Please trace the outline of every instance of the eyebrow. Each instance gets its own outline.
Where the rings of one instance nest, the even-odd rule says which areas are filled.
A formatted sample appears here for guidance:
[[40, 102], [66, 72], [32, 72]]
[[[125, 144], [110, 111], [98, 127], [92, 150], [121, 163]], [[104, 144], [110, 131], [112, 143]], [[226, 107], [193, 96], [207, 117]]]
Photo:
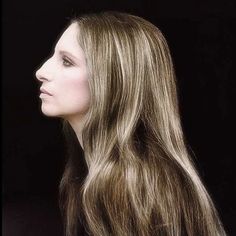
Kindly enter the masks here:
[[79, 61], [80, 61], [79, 58], [78, 58], [71, 53], [67, 51], [63, 50], [58, 50], [58, 53], [61, 55], [67, 55], [73, 59]]

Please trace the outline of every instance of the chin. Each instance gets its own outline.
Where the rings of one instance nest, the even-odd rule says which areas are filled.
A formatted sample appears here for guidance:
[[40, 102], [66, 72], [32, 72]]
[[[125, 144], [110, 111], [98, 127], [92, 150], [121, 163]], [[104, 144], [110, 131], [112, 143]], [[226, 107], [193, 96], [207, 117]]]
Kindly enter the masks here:
[[41, 110], [44, 115], [48, 117], [61, 117], [61, 116], [58, 112], [54, 111], [52, 110], [54, 109], [49, 109], [44, 107], [43, 105], [41, 109]]

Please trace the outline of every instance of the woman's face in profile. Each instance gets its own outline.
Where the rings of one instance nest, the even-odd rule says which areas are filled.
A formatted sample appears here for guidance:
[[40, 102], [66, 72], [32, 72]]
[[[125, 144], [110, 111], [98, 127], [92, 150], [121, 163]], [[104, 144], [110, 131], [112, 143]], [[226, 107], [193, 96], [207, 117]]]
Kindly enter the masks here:
[[75, 22], [66, 29], [56, 44], [54, 54], [36, 71], [36, 78], [42, 82], [40, 90], [46, 90], [50, 95], [43, 93], [40, 94], [42, 104], [41, 108], [43, 113], [48, 116], [55, 116], [70, 119], [82, 115], [88, 110], [90, 94], [88, 83], [88, 76], [85, 57], [84, 53], [77, 41], [78, 26]]

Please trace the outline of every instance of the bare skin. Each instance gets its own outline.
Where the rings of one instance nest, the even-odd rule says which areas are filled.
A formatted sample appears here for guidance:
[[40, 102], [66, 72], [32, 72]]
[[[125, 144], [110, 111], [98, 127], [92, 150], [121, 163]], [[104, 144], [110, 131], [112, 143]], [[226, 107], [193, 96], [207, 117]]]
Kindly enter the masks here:
[[50, 95], [43, 93], [39, 94], [42, 101], [41, 109], [44, 115], [54, 117], [61, 117], [69, 122], [76, 134], [82, 148], [83, 148], [82, 135], [82, 128], [83, 128], [86, 111], [88, 110], [90, 98], [90, 93], [88, 81], [88, 75], [85, 56], [83, 51], [77, 42], [78, 26], [75, 22], [66, 29], [56, 44], [54, 53], [36, 72], [36, 77], [42, 84], [40, 90], [45, 89]]

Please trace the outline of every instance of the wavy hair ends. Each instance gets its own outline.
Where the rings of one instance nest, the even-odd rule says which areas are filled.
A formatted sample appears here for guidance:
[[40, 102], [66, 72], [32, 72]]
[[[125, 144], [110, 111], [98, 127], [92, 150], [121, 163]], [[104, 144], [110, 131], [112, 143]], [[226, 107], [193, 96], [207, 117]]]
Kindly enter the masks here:
[[[82, 135], [84, 152], [83, 156], [84, 160], [78, 159], [76, 152], [70, 152], [68, 162], [65, 168], [60, 187], [60, 204], [64, 218], [66, 236], [76, 236], [79, 224], [83, 224], [89, 235], [100, 236], [182, 236], [187, 235], [222, 236], [226, 235], [214, 204], [198, 174], [190, 155], [187, 150], [186, 143], [182, 129], [179, 111], [177, 87], [174, 68], [169, 49], [165, 38], [159, 29], [151, 23], [140, 17], [125, 13], [115, 12], [104, 12], [100, 13], [83, 15], [71, 21], [78, 24], [78, 42], [85, 54], [89, 73], [89, 84], [91, 95], [90, 107], [87, 114]], [[75, 142], [76, 137], [67, 121], [64, 121], [64, 132], [69, 144]], [[81, 165], [87, 170], [78, 181], [70, 182], [79, 174]], [[70, 160], [77, 160], [77, 166]]]

